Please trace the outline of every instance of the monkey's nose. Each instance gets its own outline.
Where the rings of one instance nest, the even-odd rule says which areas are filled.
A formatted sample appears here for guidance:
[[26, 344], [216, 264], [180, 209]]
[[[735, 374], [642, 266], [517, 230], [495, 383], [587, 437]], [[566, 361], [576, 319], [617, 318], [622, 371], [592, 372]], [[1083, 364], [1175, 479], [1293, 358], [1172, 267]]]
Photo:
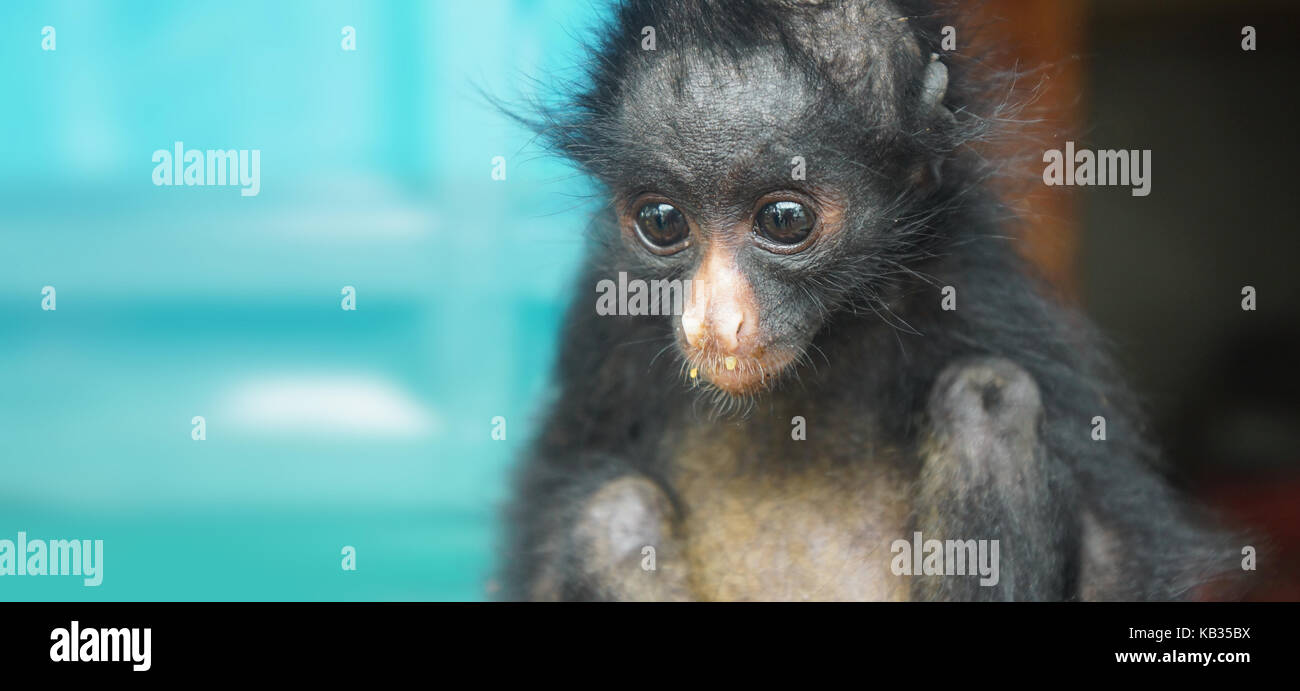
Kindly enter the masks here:
[[741, 348], [741, 329], [745, 321], [744, 311], [733, 307], [729, 308], [702, 310], [687, 310], [682, 316], [682, 324], [685, 336], [689, 344], [695, 347], [701, 347], [711, 339], [724, 351], [735, 352]]
[[681, 316], [681, 321], [685, 337], [688, 343], [694, 347], [699, 347], [704, 339], [705, 333], [703, 315], [693, 313], [689, 309]]
[[713, 347], [726, 353], [741, 354], [756, 343], [758, 336], [757, 308], [754, 294], [742, 271], [731, 256], [721, 252], [711, 252], [705, 259], [690, 284], [687, 303], [680, 319], [686, 341], [694, 348]]
[[701, 348], [710, 343], [724, 352], [737, 353], [742, 350], [754, 330], [755, 324], [753, 317], [748, 315], [744, 305], [735, 295], [715, 292], [708, 284], [695, 284], [693, 293], [681, 317], [681, 323], [687, 342], [694, 347]]

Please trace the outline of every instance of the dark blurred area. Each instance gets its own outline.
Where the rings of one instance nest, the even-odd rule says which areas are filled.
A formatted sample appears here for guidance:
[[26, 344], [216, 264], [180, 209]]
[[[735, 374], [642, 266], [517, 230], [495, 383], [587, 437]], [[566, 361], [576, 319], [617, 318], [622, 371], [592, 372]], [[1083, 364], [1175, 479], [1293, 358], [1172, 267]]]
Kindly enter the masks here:
[[[1083, 304], [1121, 348], [1138, 389], [1147, 395], [1152, 423], [1174, 469], [1201, 496], [1272, 543], [1262, 546], [1250, 598], [1300, 600], [1300, 366], [1300, 288], [1292, 273], [1300, 250], [1294, 206], [1293, 174], [1299, 151], [1295, 129], [1300, 111], [1291, 90], [1300, 60], [1293, 48], [1300, 4], [1272, 2], [1139, 2], [1107, 0], [1092, 7], [1086, 41], [1087, 139], [1097, 145], [1153, 149], [1153, 194], [1141, 200], [1106, 188], [1087, 188], [1082, 197], [1082, 231], [1078, 264]], [[1256, 28], [1257, 51], [1241, 50], [1241, 26]], [[1242, 287], [1253, 286], [1259, 299], [1255, 311], [1242, 310]]]
[[[1300, 113], [1292, 87], [1300, 60], [1293, 48], [1300, 22], [1300, 2], [1113, 0], [1080, 1], [992, 0], [981, 5], [990, 40], [1022, 69], [1046, 63], [1036, 104], [1049, 120], [1040, 138], [1053, 148], [1073, 139], [1079, 149], [1151, 149], [1151, 195], [1135, 198], [1125, 186], [1032, 188], [1024, 193], [1025, 251], [1062, 292], [1078, 302], [1106, 333], [1146, 403], [1155, 437], [1164, 450], [1172, 478], [1248, 534], [1259, 555], [1257, 571], [1247, 574], [1248, 600], [1300, 600], [1300, 328], [1300, 288], [1292, 275], [1300, 250], [1294, 206], [1293, 172], [1300, 153], [1295, 132]], [[1255, 27], [1256, 51], [1242, 50], [1242, 28]], [[1256, 289], [1256, 310], [1242, 310], [1243, 287]]]

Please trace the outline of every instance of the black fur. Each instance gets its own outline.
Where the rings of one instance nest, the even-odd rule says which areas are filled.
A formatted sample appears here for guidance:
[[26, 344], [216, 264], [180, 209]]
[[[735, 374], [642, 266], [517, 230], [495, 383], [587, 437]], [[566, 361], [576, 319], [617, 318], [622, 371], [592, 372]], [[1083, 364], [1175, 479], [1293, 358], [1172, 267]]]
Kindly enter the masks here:
[[[943, 23], [935, 10], [916, 3], [725, 0], [627, 0], [592, 51], [589, 73], [558, 106], [542, 107], [530, 124], [609, 192], [612, 207], [598, 214], [591, 229], [594, 241], [567, 318], [552, 410], [517, 479], [502, 567], [503, 598], [525, 599], [538, 579], [550, 579], [567, 599], [597, 598], [562, 560], [581, 501], [609, 479], [633, 473], [658, 480], [667, 475], [671, 449], [686, 422], [742, 426], [757, 439], [788, 436], [790, 412], [840, 421], [836, 433], [862, 450], [843, 462], [864, 462], [879, 445], [917, 450], [934, 413], [926, 409], [940, 373], [953, 363], [981, 357], [1017, 363], [1037, 384], [1042, 416], [1036, 427], [1043, 467], [1033, 511], [1005, 513], [1005, 487], [975, 484], [949, 519], [1009, 526], [1034, 546], [1017, 565], [1018, 591], [1003, 588], [997, 597], [1044, 599], [1178, 599], [1234, 566], [1238, 547], [1179, 496], [1162, 477], [1137, 404], [1086, 321], [1053, 299], [1015, 254], [1007, 211], [986, 188], [1000, 167], [983, 159], [974, 149], [1013, 117], [1004, 99], [982, 100], [988, 84], [969, 75], [964, 61], [945, 55], [950, 82], [940, 111], [926, 107], [920, 84]], [[782, 337], [804, 348], [804, 358], [769, 391], [739, 398], [684, 382], [670, 318], [595, 316], [593, 285], [622, 271], [645, 277], [689, 277], [691, 264], [652, 256], [622, 242], [612, 210], [647, 181], [701, 212], [727, 218], [756, 189], [788, 184], [790, 154], [806, 156], [809, 183], [843, 192], [846, 224], [840, 240], [806, 257], [754, 259], [746, 268]], [[958, 289], [958, 310], [941, 311], [939, 289], [950, 284]], [[714, 100], [693, 78], [702, 71], [723, 80]], [[796, 449], [757, 459], [768, 466], [801, 462]], [[642, 26], [657, 28], [657, 51], [642, 51], [639, 45]], [[966, 599], [990, 593], [916, 591], [913, 596]], [[1092, 441], [1090, 420], [1099, 415], [1107, 419], [1107, 441]], [[769, 102], [790, 93], [789, 108]], [[1085, 545], [1087, 532], [1106, 538]]]

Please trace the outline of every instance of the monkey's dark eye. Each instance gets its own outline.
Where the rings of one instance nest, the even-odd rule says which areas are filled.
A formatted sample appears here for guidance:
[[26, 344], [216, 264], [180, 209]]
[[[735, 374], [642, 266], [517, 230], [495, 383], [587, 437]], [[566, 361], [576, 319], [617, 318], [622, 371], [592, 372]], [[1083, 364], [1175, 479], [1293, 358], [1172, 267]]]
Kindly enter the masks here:
[[650, 202], [637, 211], [636, 222], [638, 232], [644, 241], [655, 248], [662, 249], [670, 248], [684, 241], [690, 233], [689, 225], [683, 213], [670, 204], [661, 202]]
[[806, 240], [815, 225], [815, 217], [812, 211], [799, 202], [791, 201], [775, 201], [764, 206], [759, 210], [755, 222], [756, 231], [766, 239], [781, 245], [797, 245]]

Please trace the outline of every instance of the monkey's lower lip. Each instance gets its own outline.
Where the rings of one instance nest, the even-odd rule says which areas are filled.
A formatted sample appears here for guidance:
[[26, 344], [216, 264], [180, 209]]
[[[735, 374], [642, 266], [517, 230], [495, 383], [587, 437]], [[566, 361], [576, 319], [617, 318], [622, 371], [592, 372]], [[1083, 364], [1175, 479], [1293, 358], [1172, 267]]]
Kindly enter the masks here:
[[688, 359], [688, 378], [692, 381], [706, 380], [715, 387], [730, 394], [739, 395], [754, 393], [771, 386], [797, 358], [796, 353], [785, 351], [770, 351], [760, 356], [733, 356], [697, 353]]

